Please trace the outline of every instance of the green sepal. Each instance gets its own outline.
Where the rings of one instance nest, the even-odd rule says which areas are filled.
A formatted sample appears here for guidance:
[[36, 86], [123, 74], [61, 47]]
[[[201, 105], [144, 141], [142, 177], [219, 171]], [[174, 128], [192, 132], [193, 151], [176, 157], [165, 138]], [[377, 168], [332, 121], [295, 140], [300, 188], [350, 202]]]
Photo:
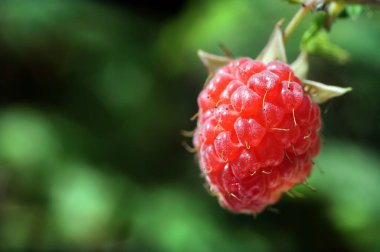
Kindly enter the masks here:
[[319, 82], [308, 80], [303, 80], [304, 87], [304, 91], [309, 95], [313, 102], [318, 103], [318, 104], [323, 103], [335, 97], [341, 96], [342, 95], [353, 90], [352, 89], [351, 87], [344, 87], [346, 88], [336, 86], [328, 85]]
[[308, 71], [309, 69], [308, 58], [308, 54], [307, 52], [303, 50], [299, 55], [295, 61], [291, 64], [291, 67], [294, 72], [294, 73], [298, 78], [305, 79], [307, 78]]
[[200, 59], [204, 65], [207, 69], [209, 73], [209, 74], [213, 74], [216, 70], [223, 66], [224, 66], [230, 62], [233, 59], [228, 57], [216, 55], [209, 53], [206, 52], [202, 50], [198, 50], [198, 52], [197, 52]]
[[286, 54], [283, 37], [283, 33], [280, 27], [284, 21], [280, 20], [276, 25], [269, 40], [264, 48], [258, 56], [257, 59], [265, 63], [266, 64], [274, 60], [279, 60], [283, 62], [287, 63], [287, 59]]

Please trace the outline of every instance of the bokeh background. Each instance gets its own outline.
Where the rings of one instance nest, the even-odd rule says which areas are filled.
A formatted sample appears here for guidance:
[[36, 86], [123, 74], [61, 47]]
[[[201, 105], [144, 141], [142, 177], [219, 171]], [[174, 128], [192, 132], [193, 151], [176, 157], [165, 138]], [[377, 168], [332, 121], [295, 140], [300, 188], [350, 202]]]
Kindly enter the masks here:
[[[317, 160], [310, 182], [319, 191], [313, 192], [302, 186], [295, 188], [304, 198], [292, 198], [285, 195], [276, 206], [277, 213], [267, 211], [257, 217], [232, 214], [220, 208], [216, 200], [207, 193], [194, 157], [180, 145], [185, 139], [180, 133], [181, 129], [192, 130], [196, 124], [188, 119], [197, 111], [196, 97], [208, 75], [195, 54], [198, 48], [222, 55], [217, 43], [223, 42], [236, 55], [255, 57], [264, 45], [275, 23], [281, 18], [289, 19], [299, 7], [280, 0], [242, 1], [216, 0], [212, 1], [186, 0], [169, 3], [164, 1], [120, 1], [48, 0], [22, 1], [0, 0], [0, 251], [53, 250], [146, 251], [297, 251], [380, 251], [380, 245], [380, 16], [377, 10], [368, 11], [356, 19], [341, 19], [333, 26], [331, 39], [350, 53], [350, 59], [345, 65], [320, 57], [312, 57], [310, 78], [327, 83], [353, 87], [354, 92], [323, 105], [324, 131], [323, 151]], [[298, 53], [300, 36], [311, 22], [311, 14], [288, 43], [288, 57], [293, 60]]]

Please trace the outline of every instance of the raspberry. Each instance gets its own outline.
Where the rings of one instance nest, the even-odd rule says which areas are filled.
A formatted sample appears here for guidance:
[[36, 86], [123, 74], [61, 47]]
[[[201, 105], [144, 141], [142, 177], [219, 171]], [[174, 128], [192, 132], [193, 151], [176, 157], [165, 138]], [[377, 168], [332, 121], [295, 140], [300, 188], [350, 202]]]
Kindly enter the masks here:
[[303, 90], [303, 83], [294, 74], [289, 66], [279, 61], [273, 61], [266, 65], [259, 61], [248, 58], [243, 58], [232, 61], [225, 66], [218, 69], [213, 77], [207, 84], [198, 97], [199, 113], [197, 125], [193, 141], [198, 154], [200, 167], [212, 191], [218, 198], [220, 205], [233, 212], [240, 213], [260, 213], [269, 205], [276, 203], [282, 194], [303, 181], [310, 175], [312, 164], [312, 159], [318, 154], [320, 146], [320, 139], [318, 133], [321, 127], [320, 109]]

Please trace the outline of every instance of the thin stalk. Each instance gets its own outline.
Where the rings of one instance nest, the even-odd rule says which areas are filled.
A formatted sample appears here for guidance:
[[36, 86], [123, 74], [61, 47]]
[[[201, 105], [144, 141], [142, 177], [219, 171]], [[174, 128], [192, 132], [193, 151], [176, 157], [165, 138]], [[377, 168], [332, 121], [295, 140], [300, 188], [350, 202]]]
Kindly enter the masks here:
[[310, 0], [302, 4], [302, 6], [294, 16], [287, 26], [284, 31], [283, 38], [285, 44], [289, 38], [295, 30], [299, 25], [302, 20], [307, 13], [312, 10], [317, 2], [317, 0]]

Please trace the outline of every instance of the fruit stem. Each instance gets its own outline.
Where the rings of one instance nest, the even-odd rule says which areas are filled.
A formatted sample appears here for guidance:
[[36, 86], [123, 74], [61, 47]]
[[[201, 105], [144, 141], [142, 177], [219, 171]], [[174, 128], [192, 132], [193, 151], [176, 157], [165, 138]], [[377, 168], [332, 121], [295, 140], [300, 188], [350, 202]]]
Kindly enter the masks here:
[[294, 16], [287, 26], [284, 31], [283, 36], [284, 43], [286, 43], [289, 38], [298, 26], [306, 14], [313, 9], [317, 2], [317, 0], [308, 0], [303, 3], [301, 7], [298, 11]]

